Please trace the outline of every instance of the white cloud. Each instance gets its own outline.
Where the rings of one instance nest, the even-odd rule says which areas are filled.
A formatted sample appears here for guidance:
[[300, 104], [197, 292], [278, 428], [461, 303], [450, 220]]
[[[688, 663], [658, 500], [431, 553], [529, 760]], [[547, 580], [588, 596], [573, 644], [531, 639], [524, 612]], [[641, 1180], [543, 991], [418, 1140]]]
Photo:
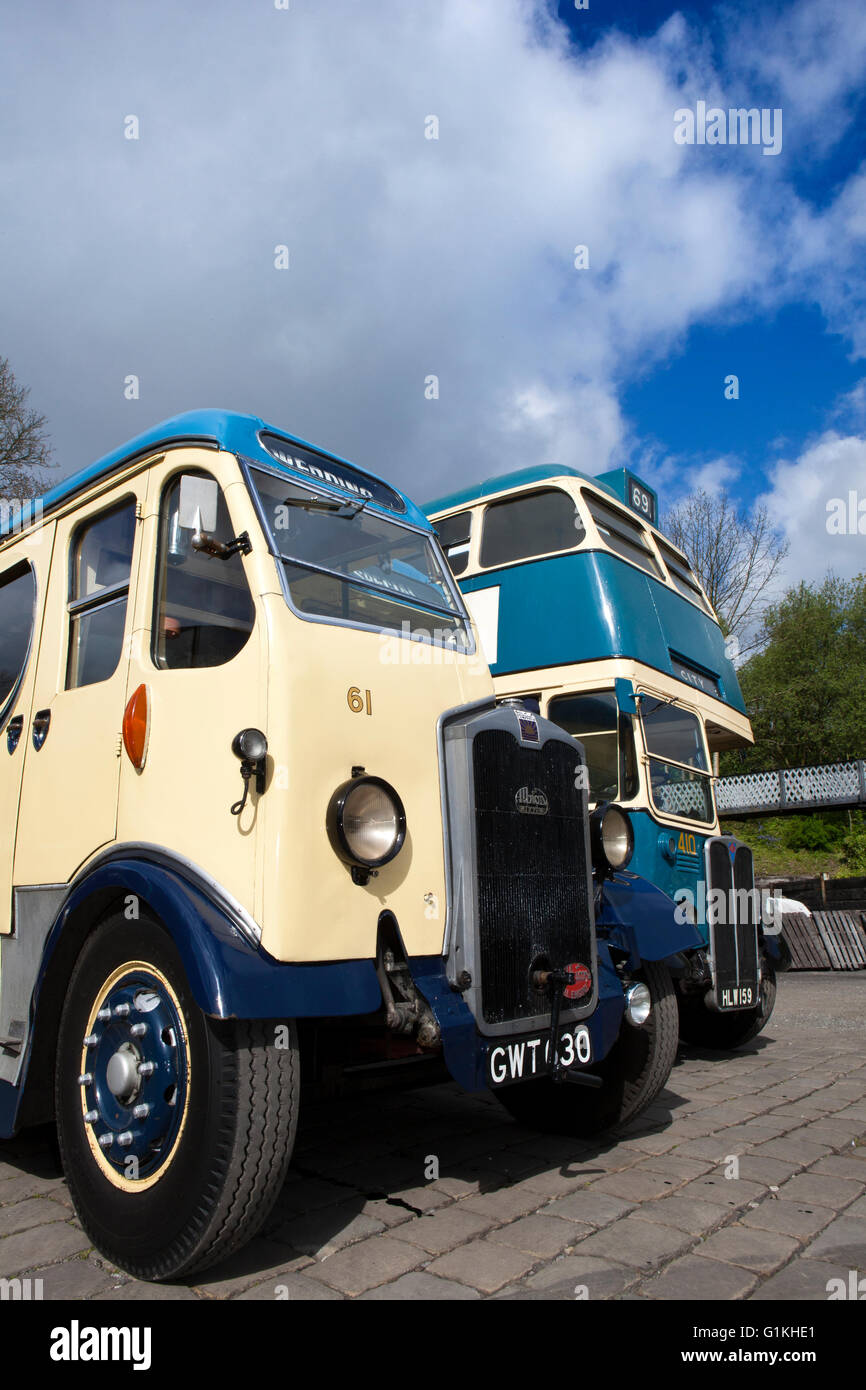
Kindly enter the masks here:
[[[866, 437], [827, 431], [793, 460], [782, 460], [772, 469], [770, 490], [761, 499], [791, 544], [781, 584], [821, 580], [829, 569], [844, 579], [866, 572]], [[839, 534], [834, 518], [839, 516], [841, 507], [845, 518], [844, 534]], [[862, 514], [864, 534], [857, 528]]]
[[[204, 403], [250, 410], [388, 475], [421, 500], [460, 481], [554, 457], [594, 473], [620, 460], [632, 441], [618, 404], [622, 385], [683, 342], [691, 324], [754, 302], [802, 296], [803, 276], [841, 330], [855, 331], [857, 314], [847, 308], [851, 264], [832, 250], [837, 236], [859, 236], [860, 187], [852, 182], [825, 214], [804, 208], [785, 182], [786, 158], [762, 159], [759, 150], [696, 151], [674, 144], [673, 111], [696, 97], [745, 100], [736, 73], [718, 71], [704, 39], [676, 14], [649, 40], [611, 35], [584, 54], [569, 48], [549, 5], [521, 0], [442, 0], [435, 5], [339, 0], [282, 11], [225, 0], [122, 6], [98, 0], [83, 12], [60, 9], [47, 24], [39, 6], [20, 10], [4, 99], [12, 113], [0, 157], [4, 191], [4, 348], [62, 443], [62, 467], [76, 466], [167, 414]], [[861, 31], [856, 3], [834, 0], [833, 44], [809, 47], [805, 4], [792, 7], [762, 48], [736, 59], [784, 88], [786, 104], [809, 111], [816, 100], [798, 82], [804, 71], [819, 85], [824, 112], [851, 90], [859, 37], [834, 75], [844, 15]], [[127, 372], [141, 376], [141, 400], [125, 403], [121, 385]], [[123, 140], [122, 119], [131, 112], [141, 119], [140, 141]], [[273, 269], [274, 246], [290, 247], [291, 270]], [[573, 248], [588, 245], [590, 269], [574, 269]], [[429, 114], [439, 117], [439, 140], [423, 138]], [[425, 400], [424, 381], [439, 376], [439, 400]], [[710, 481], [732, 464], [707, 463]]]

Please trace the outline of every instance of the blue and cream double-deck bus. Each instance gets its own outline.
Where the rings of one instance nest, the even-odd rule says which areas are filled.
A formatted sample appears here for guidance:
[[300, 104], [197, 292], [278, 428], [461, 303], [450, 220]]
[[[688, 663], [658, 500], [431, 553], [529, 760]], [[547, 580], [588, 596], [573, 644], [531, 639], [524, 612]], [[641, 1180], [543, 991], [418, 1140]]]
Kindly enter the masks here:
[[718, 620], [686, 556], [658, 530], [658, 495], [626, 469], [590, 477], [564, 466], [533, 467], [495, 478], [433, 502], [426, 507], [475, 620], [500, 698], [522, 696], [582, 743], [587, 755], [590, 805], [609, 807], [606, 824], [620, 828], [618, 885], [623, 889], [634, 873], [660, 888], [702, 932], [703, 948], [683, 954], [677, 981], [681, 1034], [686, 1040], [713, 1046], [735, 1046], [760, 1032], [773, 1008], [779, 941], [763, 934], [749, 848], [720, 831], [713, 786], [713, 754], [753, 742], [743, 698]]

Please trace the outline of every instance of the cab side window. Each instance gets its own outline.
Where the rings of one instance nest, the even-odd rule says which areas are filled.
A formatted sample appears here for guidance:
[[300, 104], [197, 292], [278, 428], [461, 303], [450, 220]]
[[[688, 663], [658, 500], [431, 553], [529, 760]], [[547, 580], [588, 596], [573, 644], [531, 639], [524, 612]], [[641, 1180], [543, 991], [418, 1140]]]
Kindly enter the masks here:
[[469, 563], [470, 540], [472, 512], [466, 511], [444, 519], [436, 523], [436, 532], [447, 558], [452, 572], [456, 577], [465, 571]]
[[[179, 526], [180, 475], [169, 483], [162, 501], [153, 629], [153, 660], [160, 669], [188, 669], [221, 666], [232, 660], [245, 645], [254, 626], [255, 609], [239, 553], [224, 560], [195, 549], [192, 544], [193, 532]], [[216, 529], [209, 534], [218, 541], [229, 542], [235, 536], [221, 489], [218, 498]], [[203, 472], [194, 476], [207, 477]]]
[[119, 506], [88, 521], [76, 532], [72, 548], [69, 603], [70, 629], [66, 689], [77, 688], [104, 681], [113, 676], [121, 656], [126, 619], [136, 520], [136, 500], [130, 499]]
[[618, 711], [614, 693], [602, 691], [588, 694], [561, 696], [550, 701], [549, 718], [584, 744], [590, 781], [589, 799], [594, 802], [616, 800], [619, 793]]
[[36, 588], [34, 575], [28, 563], [21, 562], [0, 575], [0, 723], [12, 709], [17, 688], [26, 664], [33, 632]]

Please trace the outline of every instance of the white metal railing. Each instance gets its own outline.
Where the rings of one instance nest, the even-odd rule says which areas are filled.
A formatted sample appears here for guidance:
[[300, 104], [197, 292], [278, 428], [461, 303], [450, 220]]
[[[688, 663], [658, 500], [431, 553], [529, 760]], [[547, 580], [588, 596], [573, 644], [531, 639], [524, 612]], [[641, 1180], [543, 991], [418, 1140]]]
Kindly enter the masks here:
[[719, 815], [753, 814], [794, 811], [842, 806], [866, 805], [866, 761], [860, 761], [808, 768], [785, 769], [773, 772], [754, 773], [718, 779], [716, 783], [716, 797]]

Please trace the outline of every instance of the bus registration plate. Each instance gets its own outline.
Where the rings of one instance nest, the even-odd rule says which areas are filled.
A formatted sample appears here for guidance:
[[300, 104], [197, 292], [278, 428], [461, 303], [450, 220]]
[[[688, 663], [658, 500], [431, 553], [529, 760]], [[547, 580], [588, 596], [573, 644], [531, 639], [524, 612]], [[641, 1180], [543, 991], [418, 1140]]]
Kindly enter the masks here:
[[[491, 1043], [487, 1053], [487, 1070], [488, 1084], [494, 1087], [549, 1074], [551, 1069], [549, 1029], [539, 1034], [505, 1039], [500, 1043]], [[568, 1026], [561, 1031], [558, 1044], [559, 1059], [564, 1067], [588, 1064], [592, 1059], [591, 1037], [586, 1025]]]

